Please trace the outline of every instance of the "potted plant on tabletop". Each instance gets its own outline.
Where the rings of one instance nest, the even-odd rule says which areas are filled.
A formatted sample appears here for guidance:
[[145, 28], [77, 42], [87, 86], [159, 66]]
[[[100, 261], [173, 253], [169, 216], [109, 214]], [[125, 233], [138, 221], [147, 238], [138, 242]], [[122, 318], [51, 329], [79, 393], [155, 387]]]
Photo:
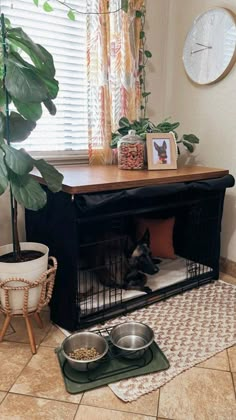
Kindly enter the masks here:
[[[6, 279], [15, 277], [35, 281], [48, 269], [48, 249], [44, 244], [30, 243], [19, 244], [17, 225], [17, 203], [28, 209], [37, 210], [41, 208], [46, 204], [47, 196], [40, 184], [29, 173], [35, 168], [40, 172], [44, 182], [52, 192], [57, 192], [61, 189], [63, 177], [54, 167], [41, 158], [37, 160], [32, 157], [23, 149], [18, 150], [11, 145], [15, 142], [24, 141], [35, 127], [42, 114], [42, 106], [45, 106], [51, 115], [56, 114], [56, 108], [53, 102], [59, 91], [58, 83], [55, 77], [55, 71], [53, 59], [50, 53], [42, 46], [33, 42], [30, 38], [20, 27], [12, 28], [8, 19], [6, 19], [2, 13], [1, 18], [0, 50], [0, 195], [10, 188], [10, 203], [12, 235], [12, 244], [0, 247], [0, 282]], [[9, 104], [14, 105], [14, 111], [9, 110]]]
[[167, 119], [157, 124], [152, 123], [149, 118], [140, 118], [139, 120], [129, 121], [126, 117], [122, 117], [119, 122], [119, 127], [116, 131], [112, 133], [112, 138], [110, 146], [113, 150], [117, 148], [117, 144], [121, 137], [126, 136], [130, 130], [135, 130], [138, 135], [144, 140], [146, 140], [146, 133], [166, 133], [173, 132], [175, 136], [177, 146], [178, 154], [180, 154], [180, 150], [179, 145], [182, 143], [185, 148], [191, 153], [194, 153], [195, 145], [199, 143], [199, 139], [196, 135], [192, 134], [183, 134], [180, 139], [176, 131], [180, 124], [179, 122], [171, 122]]

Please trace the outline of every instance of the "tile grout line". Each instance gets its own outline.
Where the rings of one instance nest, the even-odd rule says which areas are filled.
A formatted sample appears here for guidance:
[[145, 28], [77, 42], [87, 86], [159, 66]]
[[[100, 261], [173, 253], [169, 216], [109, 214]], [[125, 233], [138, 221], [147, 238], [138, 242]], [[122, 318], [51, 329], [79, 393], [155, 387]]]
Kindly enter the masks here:
[[231, 373], [231, 377], [232, 381], [233, 389], [235, 397], [235, 401], [236, 399], [236, 384], [234, 383], [233, 372], [229, 372]]
[[79, 410], [79, 404], [76, 410], [75, 414], [73, 418], [73, 420], [75, 420]]
[[230, 372], [232, 381], [233, 389], [235, 397], [235, 401], [236, 399], [236, 383], [234, 383], [233, 373], [231, 369], [230, 359], [228, 351], [228, 349], [226, 349], [227, 356], [230, 369]]
[[52, 329], [53, 325], [51, 322], [51, 319], [50, 322], [50, 328], [49, 329], [42, 340], [41, 339], [40, 346], [42, 343], [46, 338], [49, 334]]
[[55, 398], [40, 396], [39, 395], [25, 394], [17, 392], [9, 392], [11, 391], [7, 392], [12, 395], [18, 395], [20, 396], [33, 398], [46, 400], [49, 401], [54, 401], [67, 404], [71, 404], [76, 405], [78, 406], [80, 403], [73, 402], [64, 400], [60, 400]]
[[[156, 418], [156, 415], [145, 414], [143, 413], [130, 411], [126, 411], [121, 409], [122, 410], [111, 408], [103, 407], [94, 405], [82, 404], [82, 399], [81, 402], [79, 405], [80, 406], [84, 406], [88, 407], [99, 408], [110, 411], [126, 413], [130, 414], [134, 414], [139, 415], [146, 416], [150, 417], [154, 419]], [[131, 401], [127, 403], [132, 403], [132, 401]], [[168, 420], [167, 418], [166, 420]]]
[[[22, 369], [16, 378], [14, 382], [11, 386], [9, 390], [7, 391], [10, 392], [10, 390], [13, 386], [21, 374], [22, 372], [31, 360], [34, 355], [32, 353], [29, 359], [24, 365]], [[19, 344], [27, 345], [26, 343], [16, 343]]]
[[1, 406], [1, 405], [6, 398], [9, 393], [8, 391], [0, 391], [2, 392], [6, 392], [6, 394], [0, 404], [0, 408]]
[[[229, 374], [230, 370], [228, 370], [216, 368], [205, 367], [199, 366], [195, 365], [197, 366], [193, 366], [193, 368], [204, 369], [208, 370], [212, 370], [220, 372], [228, 372]], [[205, 362], [201, 362], [199, 363], [203, 363]], [[213, 355], [212, 357], [214, 357]]]
[[228, 350], [231, 348], [233, 348], [235, 345], [228, 347], [226, 350], [228, 360], [230, 371], [231, 372], [232, 372], [231, 367], [230, 359]]
[[158, 414], [160, 404], [161, 390], [165, 385], [164, 385], [160, 387], [159, 390], [159, 397], [158, 401], [157, 412], [156, 419], [159, 420], [157, 419], [164, 420], [176, 420], [174, 419], [159, 417]]
[[159, 417], [158, 420], [174, 420], [176, 419], [165, 418]]
[[75, 420], [76, 417], [78, 413], [80, 405], [81, 405], [82, 399], [84, 395], [84, 393], [83, 391], [79, 404], [78, 402], [78, 406], [73, 420]]
[[[28, 364], [32, 359], [35, 356], [32, 354], [30, 359], [28, 361], [24, 366], [20, 373], [17, 377], [13, 384], [11, 386], [9, 390], [4, 392], [7, 392], [7, 394], [14, 394], [23, 396], [27, 396], [35, 398], [40, 398], [52, 401], [63, 402], [71, 404], [75, 404], [76, 405], [80, 404], [80, 403], [76, 403], [64, 400], [61, 400], [53, 398], [48, 397], [38, 396], [30, 394], [26, 394], [12, 391], [11, 390], [22, 373], [25, 368], [26, 368]], [[40, 345], [38, 345], [38, 349], [36, 350], [39, 350]], [[26, 344], [24, 343], [19, 343], [22, 344]], [[80, 401], [81, 402], [82, 398], [82, 396]], [[5, 397], [4, 398], [5, 400]]]
[[159, 419], [157, 415], [157, 419], [160, 420], [174, 420], [176, 419], [165, 418], [159, 417]]
[[156, 414], [156, 418], [158, 418], [159, 407], [161, 394], [161, 387], [159, 388], [158, 397], [157, 405]]
[[[4, 401], [7, 396], [10, 392], [10, 391], [14, 385], [17, 380], [18, 379], [25, 368], [31, 360], [33, 356], [33, 354], [31, 354], [31, 357], [29, 359], [24, 365], [18, 376], [17, 376], [15, 380], [8, 390], [7, 393], [2, 402]], [[24, 345], [26, 344], [24, 343], [19, 343]]]
[[[14, 340], [8, 340], [7, 337], [12, 336], [12, 334], [16, 333], [16, 330], [14, 333], [8, 334], [4, 340], [2, 342], [14, 343], [21, 344], [26, 344], [30, 346], [30, 342], [19, 341], [12, 339]], [[36, 343], [36, 346], [40, 346], [40, 345], [42, 342], [46, 337], [51, 329], [52, 323], [49, 329], [49, 331], [45, 332], [45, 334], [39, 341], [39, 343]], [[40, 329], [41, 332], [44, 329]], [[46, 326], [45, 328], [47, 328]], [[35, 340], [36, 342], [36, 339]]]

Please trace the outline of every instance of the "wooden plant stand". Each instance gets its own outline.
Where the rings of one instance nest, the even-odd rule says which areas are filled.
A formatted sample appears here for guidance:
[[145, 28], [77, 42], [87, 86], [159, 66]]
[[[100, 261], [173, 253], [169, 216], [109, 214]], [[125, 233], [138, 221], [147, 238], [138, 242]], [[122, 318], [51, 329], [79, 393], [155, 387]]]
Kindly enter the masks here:
[[[1, 299], [0, 306], [0, 310], [5, 316], [4, 324], [0, 333], [0, 342], [2, 341], [9, 325], [11, 321], [12, 317], [24, 317], [32, 353], [36, 355], [36, 344], [30, 317], [34, 316], [35, 320], [40, 328], [43, 328], [43, 323], [40, 316], [41, 309], [48, 304], [51, 298], [54, 285], [57, 268], [57, 261], [55, 257], [49, 257], [49, 261], [48, 270], [42, 274], [38, 280], [31, 282], [28, 280], [20, 278], [11, 278], [0, 282], [0, 290], [2, 290], [4, 294], [4, 299]], [[12, 308], [11, 301], [12, 294], [20, 291], [23, 292], [23, 307], [19, 310], [15, 310]], [[38, 301], [31, 310], [29, 307], [29, 299], [31, 290], [38, 287], [41, 287], [40, 295]], [[12, 282], [20, 282], [19, 286], [14, 285], [14, 286], [8, 284]]]

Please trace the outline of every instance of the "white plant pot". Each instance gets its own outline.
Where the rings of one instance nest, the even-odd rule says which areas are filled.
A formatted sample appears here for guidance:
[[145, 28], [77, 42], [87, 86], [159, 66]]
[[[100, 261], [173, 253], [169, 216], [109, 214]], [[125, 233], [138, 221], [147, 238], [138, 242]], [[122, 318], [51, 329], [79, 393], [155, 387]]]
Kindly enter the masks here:
[[[24, 250], [38, 251], [44, 253], [41, 257], [31, 261], [15, 263], [4, 262], [0, 262], [0, 282], [12, 278], [24, 279], [33, 282], [39, 279], [39, 278], [48, 268], [48, 255], [49, 251], [48, 247], [39, 243], [25, 242], [21, 244], [21, 249]], [[23, 309], [24, 297], [24, 290], [12, 290], [9, 294], [9, 302], [13, 314], [21, 314]], [[29, 290], [28, 308], [28, 312], [34, 311], [37, 307], [39, 300], [42, 287], [40, 285]], [[0, 247], [0, 256], [4, 255], [13, 251], [13, 245], [10, 244]], [[5, 297], [4, 290], [0, 288], [0, 299], [3, 310], [5, 307]], [[23, 282], [10, 281], [7, 285], [16, 287], [23, 286], [27, 285]]]

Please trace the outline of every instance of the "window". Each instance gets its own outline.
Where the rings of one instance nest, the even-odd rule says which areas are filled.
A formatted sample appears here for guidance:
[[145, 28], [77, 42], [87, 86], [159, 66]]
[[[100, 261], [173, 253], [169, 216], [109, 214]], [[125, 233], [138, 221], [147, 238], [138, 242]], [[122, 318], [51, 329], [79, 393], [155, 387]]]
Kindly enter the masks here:
[[[88, 142], [87, 75], [86, 57], [87, 53], [86, 14], [77, 14], [76, 21], [69, 20], [64, 6], [55, 1], [53, 13], [47, 13], [34, 5], [32, 0], [0, 0], [1, 12], [10, 19], [14, 27], [20, 26], [33, 40], [48, 49], [53, 56], [56, 69], [56, 78], [59, 82], [59, 94], [54, 102], [57, 108], [57, 114], [52, 116], [45, 110], [41, 119], [37, 122], [37, 126], [28, 139], [19, 145], [36, 155], [47, 156], [52, 160], [61, 158], [81, 159], [86, 160], [87, 156]], [[82, 12], [86, 12], [87, 0], [79, 0], [79, 8]], [[70, 0], [70, 5], [78, 7], [78, 0]]]

